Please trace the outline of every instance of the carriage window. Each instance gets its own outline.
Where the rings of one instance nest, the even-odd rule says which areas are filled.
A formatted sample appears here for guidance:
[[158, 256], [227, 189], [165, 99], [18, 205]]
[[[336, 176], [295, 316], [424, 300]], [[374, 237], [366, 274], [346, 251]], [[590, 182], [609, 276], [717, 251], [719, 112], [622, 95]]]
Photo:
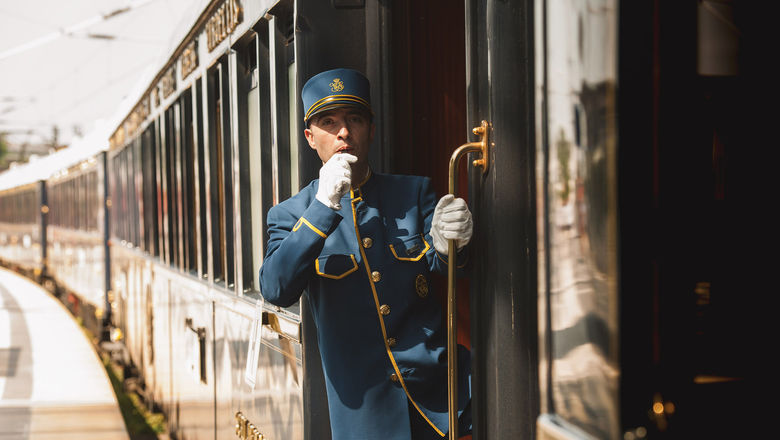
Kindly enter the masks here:
[[[281, 202], [298, 192], [298, 150], [299, 132], [297, 105], [298, 100], [297, 95], [294, 45], [293, 36], [293, 17], [291, 8], [283, 7], [277, 10], [278, 14], [269, 19], [268, 28], [270, 105], [274, 127], [279, 127], [273, 131], [273, 162], [275, 190], [274, 204]], [[297, 303], [287, 309], [296, 314], [300, 313], [300, 305]]]
[[[96, 214], [94, 217], [94, 229], [97, 231], [101, 231], [103, 227], [101, 220], [103, 217], [97, 215], [102, 209], [100, 200], [104, 190], [103, 185], [104, 181], [102, 177], [105, 172], [105, 169], [100, 172], [97, 169], [94, 173], [94, 190], [92, 204], [92, 209]], [[101, 214], [104, 216], [105, 213]]]
[[86, 178], [87, 183], [86, 200], [87, 213], [88, 213], [86, 225], [87, 229], [91, 231], [96, 231], [96, 217], [94, 208], [93, 203], [94, 197], [95, 177], [95, 173], [94, 169], [87, 173]]
[[128, 147], [125, 147], [120, 154], [121, 160], [122, 186], [122, 193], [121, 214], [123, 221], [123, 229], [122, 238], [129, 243], [131, 239], [131, 228], [130, 207], [129, 205], [131, 201], [129, 193], [131, 186], [132, 175], [131, 177], [128, 161], [129, 151]]
[[181, 114], [180, 122], [181, 150], [181, 175], [182, 221], [183, 253], [183, 269], [194, 274], [197, 270], [196, 255], [196, 249], [197, 245], [195, 237], [196, 222], [195, 211], [195, 160], [194, 127], [192, 107], [192, 91], [189, 89], [184, 92], [179, 100], [179, 106]]
[[84, 230], [89, 231], [93, 231], [93, 217], [94, 212], [91, 205], [92, 197], [93, 180], [92, 177], [93, 171], [90, 171], [84, 174], [84, 211], [85, 215], [84, 220]]
[[93, 169], [88, 175], [88, 195], [89, 229], [92, 231], [98, 231], [98, 217], [97, 219], [98, 208], [96, 203], [97, 197], [97, 187], [98, 183], [97, 174], [97, 170], [93, 168]]
[[208, 73], [209, 131], [209, 158], [212, 226], [211, 231], [214, 281], [232, 289], [234, 285], [234, 275], [233, 234], [234, 229], [233, 214], [233, 172], [231, 148], [230, 120], [229, 79], [226, 57], [221, 59]]
[[143, 212], [144, 248], [150, 255], [159, 256], [158, 239], [157, 210], [156, 192], [157, 190], [157, 181], [155, 172], [156, 164], [154, 126], [153, 124], [146, 128], [141, 137], [141, 162], [142, 184]]
[[127, 234], [126, 229], [127, 225], [126, 208], [126, 178], [126, 167], [124, 166], [125, 158], [125, 150], [121, 150], [117, 156], [117, 176], [119, 180], [117, 186], [117, 198], [115, 201], [115, 207], [120, 220], [118, 226], [117, 235], [121, 240], [126, 240]]
[[[287, 86], [288, 90], [288, 100], [289, 142], [290, 170], [290, 187], [291, 195], [296, 194], [299, 190], [299, 168], [298, 161], [299, 129], [297, 107], [298, 98], [297, 100], [296, 74], [293, 50], [288, 50]], [[288, 48], [294, 47], [291, 40], [288, 44]]]
[[[537, 15], [537, 41], [536, 66], [546, 66], [547, 75], [537, 70], [537, 142], [538, 209], [545, 220], [538, 222], [540, 335], [539, 346], [545, 348], [539, 367], [542, 412], [567, 423], [597, 438], [619, 438], [618, 374], [617, 311], [612, 305], [616, 304], [617, 286], [614, 180], [608, 174], [614, 169], [616, 133], [615, 91], [617, 76], [616, 5], [614, 0], [605, 0], [600, 8], [570, 7], [562, 2], [549, 1], [538, 9], [547, 13]], [[572, 22], [577, 24], [577, 32], [566, 31]]]
[[[110, 205], [108, 209], [110, 210], [109, 237], [117, 237], [117, 224], [119, 220], [116, 210], [118, 200], [117, 196], [118, 176], [116, 164], [118, 158], [112, 153], [108, 159], [108, 168], [110, 168], [110, 174], [112, 178], [108, 180], [109, 185], [108, 189], [109, 193], [108, 197], [110, 201]], [[62, 185], [57, 185], [58, 194], [57, 201], [64, 201], [64, 195], [62, 191]], [[64, 209], [59, 209], [60, 213], [63, 217], [57, 221], [61, 225], [64, 220]]]
[[165, 115], [161, 115], [156, 122], [157, 130], [157, 157], [159, 158], [157, 162], [157, 176], [159, 189], [157, 193], [158, 199], [158, 216], [160, 240], [160, 248], [161, 260], [167, 264], [171, 264], [170, 253], [170, 230], [168, 218], [170, 214], [168, 203], [168, 194], [169, 190], [168, 173], [169, 162], [167, 148], [166, 144], [167, 140], [166, 127], [168, 126]]
[[166, 159], [164, 154], [165, 150], [163, 145], [164, 137], [163, 116], [154, 121], [154, 127], [153, 131], [154, 139], [155, 171], [156, 180], [155, 197], [157, 209], [157, 219], [156, 217], [158, 238], [157, 246], [161, 261], [166, 263], [168, 254], [167, 245], [167, 234], [166, 223], [167, 209], [165, 201], [166, 182], [165, 179], [165, 167]]
[[166, 228], [168, 264], [173, 267], [179, 267], [179, 218], [177, 198], [178, 192], [178, 184], [176, 176], [177, 162], [177, 153], [176, 149], [177, 141], [176, 126], [175, 107], [170, 107], [165, 111], [164, 132], [165, 164], [164, 168], [166, 188], [165, 193], [165, 206], [167, 214]]
[[141, 220], [140, 215], [140, 201], [138, 195], [139, 183], [139, 179], [141, 175], [140, 156], [140, 140], [136, 139], [131, 145], [129, 154], [130, 154], [129, 164], [131, 176], [129, 180], [130, 188], [129, 192], [130, 196], [129, 206], [131, 210], [130, 215], [130, 219], [132, 227], [132, 242], [135, 247], [139, 247], [141, 237], [140, 224]]
[[91, 172], [88, 172], [83, 175], [83, 198], [84, 210], [83, 229], [86, 231], [92, 231], [92, 216], [93, 212], [91, 209], [91, 201], [92, 185]]
[[127, 218], [126, 214], [127, 210], [126, 192], [127, 188], [126, 161], [126, 150], [122, 149], [117, 156], [117, 166], [119, 182], [117, 186], [117, 190], [118, 196], [115, 204], [118, 216], [122, 220], [119, 224], [118, 237], [125, 241], [128, 235], [127, 230]]
[[[291, 186], [293, 172], [291, 168], [291, 157], [294, 151], [297, 165], [297, 147], [291, 147], [291, 139], [292, 125], [290, 119], [290, 86], [294, 87], [295, 81], [291, 84], [289, 80], [290, 73], [289, 68], [294, 58], [294, 46], [292, 42], [292, 16], [287, 14], [272, 18], [269, 22], [269, 57], [271, 114], [273, 135], [272, 144], [272, 153], [274, 154], [275, 192], [274, 205], [290, 197], [293, 193], [293, 187], [297, 193], [297, 176], [295, 185]], [[296, 167], [294, 175], [298, 176]]]
[[183, 211], [184, 203], [183, 172], [184, 164], [182, 158], [182, 140], [181, 107], [179, 102], [172, 104], [172, 121], [171, 130], [173, 134], [172, 145], [171, 181], [175, 190], [171, 193], [174, 216], [173, 225], [175, 232], [174, 260], [175, 262], [174, 267], [182, 270], [184, 267], [184, 250], [185, 246], [184, 225], [186, 222]]
[[266, 105], [261, 111], [261, 90], [267, 93], [266, 80], [261, 87], [260, 76], [267, 77], [267, 70], [262, 72], [258, 65], [258, 53], [259, 35], [252, 33], [247, 42], [237, 49], [236, 73], [238, 105], [239, 166], [240, 210], [242, 254], [242, 284], [243, 292], [258, 291], [256, 279], [262, 259], [263, 215], [262, 205], [263, 177], [266, 169], [251, 164], [262, 164], [261, 153], [263, 145], [270, 146], [268, 121], [263, 122], [260, 114], [267, 114], [267, 98]]
[[83, 229], [84, 208], [83, 199], [83, 195], [82, 197], [84, 187], [83, 180], [83, 175], [79, 175], [73, 179], [74, 185], [75, 204], [74, 205], [76, 209], [76, 220], [75, 229], [79, 230]]
[[206, 184], [206, 171], [205, 142], [203, 134], [203, 111], [202, 96], [203, 90], [202, 83], [202, 79], [195, 80], [195, 113], [193, 121], [196, 121], [195, 142], [197, 149], [196, 165], [197, 167], [197, 177], [196, 181], [197, 187], [197, 205], [199, 228], [198, 232], [199, 236], [200, 252], [198, 256], [199, 263], [198, 266], [199, 273], [202, 278], [209, 278], [209, 271], [207, 267], [208, 259], [208, 242], [207, 219], [208, 213], [206, 195], [208, 194]]
[[126, 175], [125, 184], [125, 210], [124, 215], [127, 226], [127, 232], [125, 237], [129, 244], [135, 244], [136, 218], [134, 214], [137, 207], [135, 202], [134, 167], [133, 142], [124, 149], [124, 166]]
[[115, 190], [116, 192], [113, 204], [113, 208], [116, 214], [117, 226], [116, 236], [122, 239], [126, 239], [126, 234], [125, 229], [126, 225], [125, 206], [126, 179], [124, 163], [124, 150], [120, 150], [115, 157], [115, 166], [117, 182]]
[[78, 229], [78, 219], [79, 215], [78, 206], [78, 189], [75, 177], [71, 177], [68, 183], [69, 193], [70, 219], [69, 220], [69, 227], [72, 229]]

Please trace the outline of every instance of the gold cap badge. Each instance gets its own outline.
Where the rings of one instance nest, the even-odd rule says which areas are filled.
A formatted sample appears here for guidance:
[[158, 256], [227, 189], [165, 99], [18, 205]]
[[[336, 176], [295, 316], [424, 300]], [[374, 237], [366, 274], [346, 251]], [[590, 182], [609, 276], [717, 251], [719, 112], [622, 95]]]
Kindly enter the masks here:
[[340, 78], [335, 78], [330, 84], [330, 90], [335, 93], [335, 92], [339, 92], [343, 90], [344, 88], [344, 84], [341, 80]]

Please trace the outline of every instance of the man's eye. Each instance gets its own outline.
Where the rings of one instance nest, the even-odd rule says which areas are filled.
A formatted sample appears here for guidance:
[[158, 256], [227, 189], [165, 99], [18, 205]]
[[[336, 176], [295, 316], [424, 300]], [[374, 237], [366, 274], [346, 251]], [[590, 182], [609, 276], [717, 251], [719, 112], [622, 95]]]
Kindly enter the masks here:
[[333, 123], [334, 122], [330, 119], [325, 119], [321, 121], [320, 120], [321, 125], [329, 125]]
[[351, 122], [354, 123], [361, 123], [363, 122], [363, 118], [360, 116], [352, 116], [350, 119]]

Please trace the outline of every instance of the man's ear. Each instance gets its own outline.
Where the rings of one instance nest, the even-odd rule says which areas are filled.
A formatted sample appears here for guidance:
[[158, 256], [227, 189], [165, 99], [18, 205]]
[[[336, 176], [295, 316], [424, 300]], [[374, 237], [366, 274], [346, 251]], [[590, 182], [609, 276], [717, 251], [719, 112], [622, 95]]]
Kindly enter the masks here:
[[313, 134], [311, 130], [307, 128], [307, 129], [304, 130], [304, 134], [311, 148], [316, 150], [316, 147], [314, 143]]

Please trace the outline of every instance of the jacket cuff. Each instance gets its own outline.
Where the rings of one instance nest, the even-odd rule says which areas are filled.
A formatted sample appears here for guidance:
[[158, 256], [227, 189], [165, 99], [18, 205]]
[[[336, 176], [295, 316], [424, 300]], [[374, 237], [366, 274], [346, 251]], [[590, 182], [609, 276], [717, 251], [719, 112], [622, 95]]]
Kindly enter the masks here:
[[316, 233], [324, 238], [330, 235], [336, 229], [343, 218], [340, 213], [328, 207], [318, 200], [314, 199], [295, 225], [294, 230], [304, 225]]
[[[462, 248], [456, 252], [456, 268], [460, 269], [465, 267], [467, 265], [469, 258], [469, 254], [468, 250], [469, 246], [467, 245]], [[437, 250], [434, 249], [436, 256], [445, 266], [448, 265], [448, 256], [440, 254]]]

